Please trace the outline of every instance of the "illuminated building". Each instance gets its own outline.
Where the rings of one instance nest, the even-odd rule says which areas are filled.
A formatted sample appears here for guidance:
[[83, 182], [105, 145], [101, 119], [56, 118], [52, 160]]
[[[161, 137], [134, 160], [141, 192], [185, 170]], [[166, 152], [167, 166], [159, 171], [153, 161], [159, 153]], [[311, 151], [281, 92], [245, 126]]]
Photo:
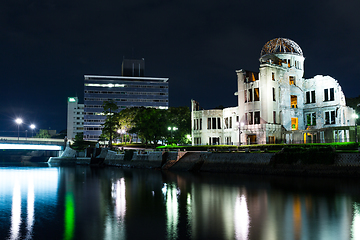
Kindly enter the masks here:
[[276, 38], [269, 41], [263, 46], [260, 56], [260, 65], [259, 72], [254, 72], [243, 70], [237, 70], [238, 88], [236, 94], [238, 98], [238, 107], [210, 110], [200, 110], [198, 102], [192, 101], [192, 130], [193, 144], [249, 144], [256, 143], [260, 144], [271, 143], [277, 143], [283, 141], [287, 143], [349, 141], [354, 139], [353, 135], [355, 122], [352, 117], [354, 110], [346, 105], [345, 96], [337, 80], [329, 76], [322, 76], [318, 75], [309, 79], [304, 79], [304, 58], [302, 50], [296, 42], [283, 38]]
[[67, 137], [69, 140], [74, 139], [77, 133], [82, 133], [83, 131], [84, 117], [84, 104], [79, 104], [78, 102], [78, 98], [76, 97], [69, 97], [68, 99], [68, 103], [67, 124]]
[[87, 75], [84, 76], [84, 140], [98, 140], [102, 132], [102, 125], [107, 117], [103, 115], [103, 101], [115, 101], [120, 111], [123, 109], [131, 107], [147, 107], [167, 109], [168, 107], [168, 78], [144, 77], [144, 59], [140, 60], [124, 60], [122, 66], [122, 76], [109, 76]]

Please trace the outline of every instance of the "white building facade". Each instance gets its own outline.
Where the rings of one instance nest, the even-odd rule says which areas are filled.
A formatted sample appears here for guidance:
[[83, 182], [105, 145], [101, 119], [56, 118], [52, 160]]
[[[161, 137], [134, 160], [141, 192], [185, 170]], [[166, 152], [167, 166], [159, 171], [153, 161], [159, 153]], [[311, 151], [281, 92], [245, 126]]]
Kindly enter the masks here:
[[67, 124], [67, 137], [69, 140], [73, 140], [78, 133], [83, 133], [84, 119], [84, 104], [79, 104], [78, 102], [78, 98], [76, 97], [69, 97], [68, 99], [68, 103]]
[[355, 122], [352, 116], [355, 112], [352, 108], [346, 106], [345, 97], [338, 81], [329, 76], [316, 76], [310, 79], [304, 79], [304, 55], [298, 44], [291, 40], [283, 38], [276, 38], [267, 42], [262, 49], [259, 61], [260, 65], [259, 72], [254, 72], [242, 70], [237, 70], [238, 89], [236, 94], [238, 98], [238, 106], [221, 110], [199, 110], [199, 104], [192, 100], [192, 130], [193, 144], [259, 144], [284, 142], [289, 143], [326, 142], [341, 141], [354, 141], [354, 126]]

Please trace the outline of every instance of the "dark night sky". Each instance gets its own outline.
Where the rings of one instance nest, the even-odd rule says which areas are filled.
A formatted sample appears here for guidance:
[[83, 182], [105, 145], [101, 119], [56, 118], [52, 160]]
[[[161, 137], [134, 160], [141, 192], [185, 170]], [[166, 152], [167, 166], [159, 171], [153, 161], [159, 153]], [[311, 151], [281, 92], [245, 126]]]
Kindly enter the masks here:
[[120, 75], [122, 58], [145, 58], [146, 63], [145, 76], [170, 77], [170, 106], [190, 106], [190, 100], [195, 99], [206, 109], [221, 105], [226, 106], [236, 106], [236, 77], [235, 70], [242, 69], [258, 71], [259, 64], [258, 60], [262, 46], [269, 40], [278, 37], [283, 37], [291, 39], [298, 43], [304, 52], [305, 59], [305, 77], [309, 78], [318, 74], [331, 76], [339, 81], [347, 97], [354, 97], [360, 95], [358, 79], [360, 44], [360, 20], [359, 16], [360, 0], [293, 1], [187, 0], [178, 1], [172, 0], [104, 0], [100, 1], [88, 0], [6, 0], [0, 2], [0, 55], [1, 87], [0, 131], [17, 131], [14, 119], [19, 116], [27, 123], [34, 122], [38, 128], [62, 130], [66, 129], [67, 97], [78, 96], [83, 103], [83, 74], [110, 75]]

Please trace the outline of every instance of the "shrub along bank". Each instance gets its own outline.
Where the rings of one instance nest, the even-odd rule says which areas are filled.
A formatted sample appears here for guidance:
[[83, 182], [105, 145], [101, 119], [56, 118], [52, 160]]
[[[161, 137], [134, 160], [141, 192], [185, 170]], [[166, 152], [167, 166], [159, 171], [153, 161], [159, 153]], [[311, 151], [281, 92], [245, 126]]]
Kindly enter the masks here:
[[335, 163], [336, 153], [335, 149], [330, 146], [312, 146], [308, 147], [298, 146], [293, 146], [289, 147], [285, 147], [280, 151], [273, 156], [270, 162], [271, 165], [280, 164], [303, 164], [301, 165], [318, 164], [331, 165]]
[[352, 142], [347, 142], [345, 143], [324, 143], [302, 144], [274, 144], [252, 145], [243, 145], [239, 146], [229, 145], [212, 145], [190, 146], [184, 146], [170, 145], [157, 147], [157, 149], [162, 150], [168, 149], [169, 150], [174, 150], [197, 151], [212, 151], [223, 152], [240, 151], [244, 151], [247, 149], [251, 151], [263, 151], [276, 152], [280, 151], [285, 148], [295, 148], [288, 151], [300, 151], [304, 152], [306, 148], [307, 149], [311, 149], [310, 151], [316, 154], [317, 151], [326, 151], [323, 149], [329, 148], [334, 149], [337, 151], [347, 151], [352, 152], [358, 150], [359, 144]]

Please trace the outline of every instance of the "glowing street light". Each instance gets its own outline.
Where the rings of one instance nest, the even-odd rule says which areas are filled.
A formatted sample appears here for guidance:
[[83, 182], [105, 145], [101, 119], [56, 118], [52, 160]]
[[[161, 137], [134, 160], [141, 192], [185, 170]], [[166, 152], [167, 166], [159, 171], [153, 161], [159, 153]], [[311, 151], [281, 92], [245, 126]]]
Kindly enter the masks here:
[[171, 138], [173, 138], [173, 133], [172, 135], [173, 131], [175, 131], [179, 129], [176, 127], [168, 127], [168, 130], [171, 131]]
[[33, 138], [34, 129], [37, 127], [33, 124], [31, 124], [30, 127], [32, 130], [32, 136]]
[[18, 126], [18, 142], [19, 140], [19, 128], [20, 124], [24, 123], [22, 122], [24, 121], [20, 118], [17, 118], [15, 121]]

